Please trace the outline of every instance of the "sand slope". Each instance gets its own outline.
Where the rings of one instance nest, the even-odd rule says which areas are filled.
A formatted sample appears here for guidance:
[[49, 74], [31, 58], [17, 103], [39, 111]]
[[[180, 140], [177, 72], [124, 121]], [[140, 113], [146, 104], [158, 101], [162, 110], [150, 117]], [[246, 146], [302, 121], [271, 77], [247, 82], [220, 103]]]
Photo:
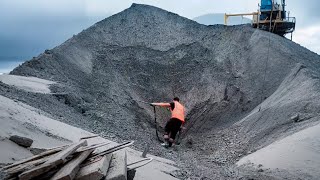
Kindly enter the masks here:
[[[43, 111], [32, 107], [21, 102], [12, 100], [3, 96], [0, 96], [0, 138], [1, 136], [0, 145], [0, 164], [10, 163], [33, 155], [28, 150], [17, 145], [7, 139], [9, 136], [14, 134], [30, 138], [34, 140], [32, 147], [35, 148], [50, 148], [78, 141], [82, 137], [92, 135], [92, 133], [83, 130], [66, 124], [47, 117]], [[152, 156], [156, 160], [142, 168], [137, 170], [135, 179], [149, 179], [156, 175], [156, 179], [175, 179], [167, 173], [178, 169], [172, 165], [174, 162], [157, 157]], [[128, 161], [133, 162], [140, 159], [141, 152], [136, 151], [132, 149], [127, 148], [128, 152]], [[96, 138], [89, 141], [90, 144], [106, 141], [109, 142], [108, 140], [101, 138]], [[116, 144], [113, 141], [112, 144]]]
[[318, 179], [320, 176], [319, 168], [320, 162], [320, 124], [314, 126], [298, 132], [281, 140], [277, 141], [266, 147], [259, 150], [254, 153], [247, 156], [241, 159], [237, 163], [238, 166], [245, 165], [252, 163], [257, 167], [260, 163], [264, 169], [269, 168], [273, 170], [280, 169], [284, 170], [296, 175], [297, 179], [299, 174], [307, 174], [309, 177], [309, 179]]
[[44, 93], [50, 93], [50, 92], [49, 86], [56, 83], [55, 82], [42, 79], [34, 77], [29, 77], [13, 75], [6, 75], [2, 74], [4, 75], [0, 75], [0, 81], [6, 84], [17, 87], [17, 88], [22, 89], [29, 92]]

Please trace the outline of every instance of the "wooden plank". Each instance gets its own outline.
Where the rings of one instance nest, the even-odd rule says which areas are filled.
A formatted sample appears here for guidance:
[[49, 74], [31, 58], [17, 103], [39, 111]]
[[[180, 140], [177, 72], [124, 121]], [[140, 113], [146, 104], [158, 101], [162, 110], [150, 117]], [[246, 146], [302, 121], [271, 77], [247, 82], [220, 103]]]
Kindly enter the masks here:
[[55, 155], [52, 155], [45, 157], [41, 159], [39, 159], [22, 164], [11, 168], [4, 171], [7, 174], [11, 177], [17, 175], [18, 175], [18, 174], [31, 169], [34, 168], [39, 165], [42, 164], [48, 160], [48, 159], [53, 157]]
[[[8, 175], [10, 177], [17, 175], [19, 175], [18, 174], [36, 167], [37, 166], [44, 163], [45, 162], [50, 158], [52, 158], [53, 155], [49, 155], [49, 156], [44, 157], [41, 159], [39, 159], [24, 163], [10, 168], [5, 170], [5, 171]], [[75, 153], [81, 152], [93, 149], [110, 144], [110, 142], [103, 142], [105, 143], [101, 143], [89, 146], [84, 147], [80, 147]], [[64, 147], [66, 147], [65, 145]], [[61, 148], [60, 146], [59, 148]]]
[[101, 156], [112, 153], [113, 152], [120, 150], [126, 147], [130, 146], [135, 142], [133, 141], [128, 141], [130, 142], [126, 142], [115, 146], [107, 149], [101, 152], [96, 153], [92, 154], [93, 155], [89, 158], [94, 158], [100, 156]]
[[126, 150], [122, 150], [113, 154], [113, 157], [111, 161], [110, 167], [109, 169], [106, 177], [105, 180], [127, 180], [127, 157]]
[[53, 164], [55, 163], [45, 164], [45, 163], [32, 169], [24, 172], [22, 173], [18, 176], [20, 180], [29, 180], [45, 173], [49, 171], [53, 168], [57, 166], [59, 164], [57, 163]]
[[80, 153], [80, 154], [65, 165], [50, 179], [53, 180], [73, 180], [77, 173], [80, 168], [80, 164], [95, 150], [93, 149], [92, 149]]
[[97, 161], [85, 164], [85, 166], [81, 167], [77, 174], [75, 178], [77, 180], [100, 180], [104, 177], [106, 176], [112, 157], [113, 154], [108, 154], [104, 156], [103, 156]]
[[144, 166], [151, 162], [153, 159], [154, 158], [149, 157], [151, 158], [144, 158], [135, 162], [128, 164], [127, 165], [127, 171], [128, 171], [139, 168], [140, 167]]
[[102, 146], [105, 146], [111, 143], [112, 142], [103, 142], [105, 143], [100, 143], [93, 145], [79, 148], [76, 152], [81, 152], [86, 151], [91, 149], [95, 149]]
[[80, 138], [80, 140], [89, 139], [97, 137], [99, 137], [99, 135], [90, 135], [92, 136], [88, 136]]
[[67, 157], [77, 150], [79, 148], [83, 146], [87, 146], [87, 141], [85, 140], [81, 140], [83, 141], [78, 142], [73, 145], [62, 151], [58, 154], [57, 155], [55, 158], [50, 159], [47, 163], [51, 163], [56, 161], [59, 160], [63, 160], [61, 161], [65, 162]]
[[37, 155], [25, 159], [17, 162], [13, 164], [3, 167], [3, 170], [9, 169], [16, 166], [32, 161], [43, 158], [43, 157], [51, 155], [56, 153], [59, 152], [67, 147], [68, 146], [61, 146], [63, 147], [58, 147], [41, 153]]
[[79, 147], [88, 145], [87, 144], [87, 141], [83, 140], [85, 141], [81, 141], [72, 145], [60, 152], [43, 164], [37, 167], [30, 170], [26, 171], [19, 175], [19, 179], [22, 180], [28, 180], [38, 176], [47, 172], [59, 165], [64, 163], [67, 161], [67, 157], [77, 150]]
[[[31, 169], [39, 165], [44, 163], [45, 162], [50, 158], [52, 158], [53, 155], [49, 155], [49, 156], [44, 157], [40, 159], [35, 160], [17, 165], [8, 169], [4, 170], [5, 172], [11, 176], [13, 176], [23, 172]], [[106, 143], [105, 141], [105, 143], [101, 143], [90, 146], [82, 147], [78, 149], [75, 153], [81, 152], [97, 148], [98, 147], [104, 146], [110, 143], [111, 142]], [[63, 147], [59, 147], [60, 150]], [[62, 146], [65, 147], [67, 146]]]

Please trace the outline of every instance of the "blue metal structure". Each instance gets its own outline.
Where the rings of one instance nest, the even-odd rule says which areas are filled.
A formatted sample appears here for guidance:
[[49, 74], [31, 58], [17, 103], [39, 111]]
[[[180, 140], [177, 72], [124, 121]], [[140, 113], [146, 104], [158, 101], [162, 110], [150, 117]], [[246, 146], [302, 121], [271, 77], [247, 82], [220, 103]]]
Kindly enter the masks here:
[[285, 0], [261, 0], [258, 19], [254, 24], [253, 22], [253, 27], [273, 32], [282, 36], [288, 33], [292, 33], [295, 29], [295, 24], [296, 22], [294, 17], [287, 17], [285, 7], [286, 5]]
[[291, 40], [292, 38], [292, 33], [295, 29], [296, 21], [295, 17], [289, 17], [289, 13], [287, 17], [287, 15], [285, 7], [286, 5], [286, 1], [284, 0], [261, 0], [260, 9], [259, 7], [258, 12], [249, 13], [231, 14], [225, 14], [225, 25], [227, 25], [227, 23], [228, 17], [233, 16], [238, 16], [253, 15], [252, 26], [252, 27], [267, 31], [283, 36], [286, 34], [291, 33]]
[[272, 9], [272, 0], [261, 0], [260, 12], [261, 11], [271, 11]]
[[282, 17], [284, 19], [286, 19], [286, 13], [285, 9], [286, 3], [285, 5], [285, 0], [282, 0], [282, 8], [283, 6]]

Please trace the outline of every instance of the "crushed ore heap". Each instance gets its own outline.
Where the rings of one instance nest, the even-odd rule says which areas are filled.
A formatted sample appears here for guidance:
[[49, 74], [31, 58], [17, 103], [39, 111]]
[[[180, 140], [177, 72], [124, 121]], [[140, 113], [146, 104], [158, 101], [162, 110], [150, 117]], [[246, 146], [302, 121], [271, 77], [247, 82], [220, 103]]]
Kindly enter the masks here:
[[[176, 160], [183, 170], [174, 176], [182, 178], [218, 177], [231, 178], [238, 176], [230, 167], [244, 155], [257, 150], [279, 139], [310, 126], [319, 120], [316, 117], [320, 107], [319, 90], [320, 56], [285, 38], [246, 26], [205, 26], [173, 13], [147, 5], [134, 4], [129, 8], [101, 21], [71, 38], [61, 45], [49, 50], [16, 68], [10, 73], [16, 75], [32, 76], [60, 82], [51, 86], [52, 95], [39, 95], [35, 98], [14, 90], [6, 92], [6, 96], [16, 97], [49, 113], [58, 120], [92, 131], [112, 140], [135, 140], [137, 149], [142, 149], [149, 143], [151, 153]], [[153, 109], [147, 104], [141, 102], [169, 101], [177, 95], [187, 107], [187, 132], [183, 137], [182, 143], [177, 151], [162, 149], [156, 139], [153, 118]], [[167, 110], [157, 109], [158, 125], [163, 126], [168, 116]], [[295, 123], [289, 118], [298, 114], [302, 122]]]

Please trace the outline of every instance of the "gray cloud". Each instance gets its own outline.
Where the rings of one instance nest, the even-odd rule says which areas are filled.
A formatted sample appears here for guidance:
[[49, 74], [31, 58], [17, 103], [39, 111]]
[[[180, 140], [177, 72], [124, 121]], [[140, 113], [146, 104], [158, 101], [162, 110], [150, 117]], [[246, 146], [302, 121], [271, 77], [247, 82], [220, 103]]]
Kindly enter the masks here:
[[97, 16], [92, 17], [86, 14], [85, 3], [83, 0], [72, 0], [68, 1], [56, 0], [54, 1], [40, 0], [22, 1], [12, 0], [1, 0], [0, 5], [0, 59], [7, 59], [10, 57], [25, 58], [29, 59], [33, 56], [35, 56], [47, 49], [49, 49], [62, 43], [73, 35], [78, 33], [82, 30], [87, 28], [105, 17]]
[[[119, 1], [103, 0], [30, 0], [26, 1], [16, 0], [0, 0], [0, 58], [4, 56], [25, 56], [30, 57], [35, 56], [46, 49], [52, 48], [68, 39], [68, 38], [111, 14], [121, 11], [129, 7], [133, 2], [153, 5], [189, 18], [191, 19], [204, 14], [213, 13], [229, 13], [252, 12], [257, 10], [257, 4], [261, 1], [257, 0], [223, 0], [166, 0], [123, 0]], [[319, 24], [320, 12], [316, 8], [320, 7], [318, 0], [310, 0], [303, 2], [300, 0], [287, 0], [287, 8], [293, 16], [297, 16], [297, 28], [300, 29], [317, 24]]]
[[44, 51], [45, 49], [49, 49], [62, 43], [73, 35], [78, 33], [83, 30], [87, 28], [96, 22], [104, 18], [105, 17], [54, 17], [49, 16], [45, 17], [34, 17], [31, 19], [26, 19], [22, 18], [19, 20], [14, 21], [14, 23], [2, 23], [2, 27], [0, 31], [0, 56], [18, 56], [29, 57], [36, 56], [40, 53]]
[[296, 0], [291, 0], [289, 1], [287, 0], [287, 10], [291, 12], [291, 16], [295, 16], [297, 19], [297, 25], [301, 26], [299, 27], [311, 26], [316, 24], [320, 24], [320, 12], [318, 9], [320, 6], [320, 1], [318, 0], [310, 0], [306, 1]]

